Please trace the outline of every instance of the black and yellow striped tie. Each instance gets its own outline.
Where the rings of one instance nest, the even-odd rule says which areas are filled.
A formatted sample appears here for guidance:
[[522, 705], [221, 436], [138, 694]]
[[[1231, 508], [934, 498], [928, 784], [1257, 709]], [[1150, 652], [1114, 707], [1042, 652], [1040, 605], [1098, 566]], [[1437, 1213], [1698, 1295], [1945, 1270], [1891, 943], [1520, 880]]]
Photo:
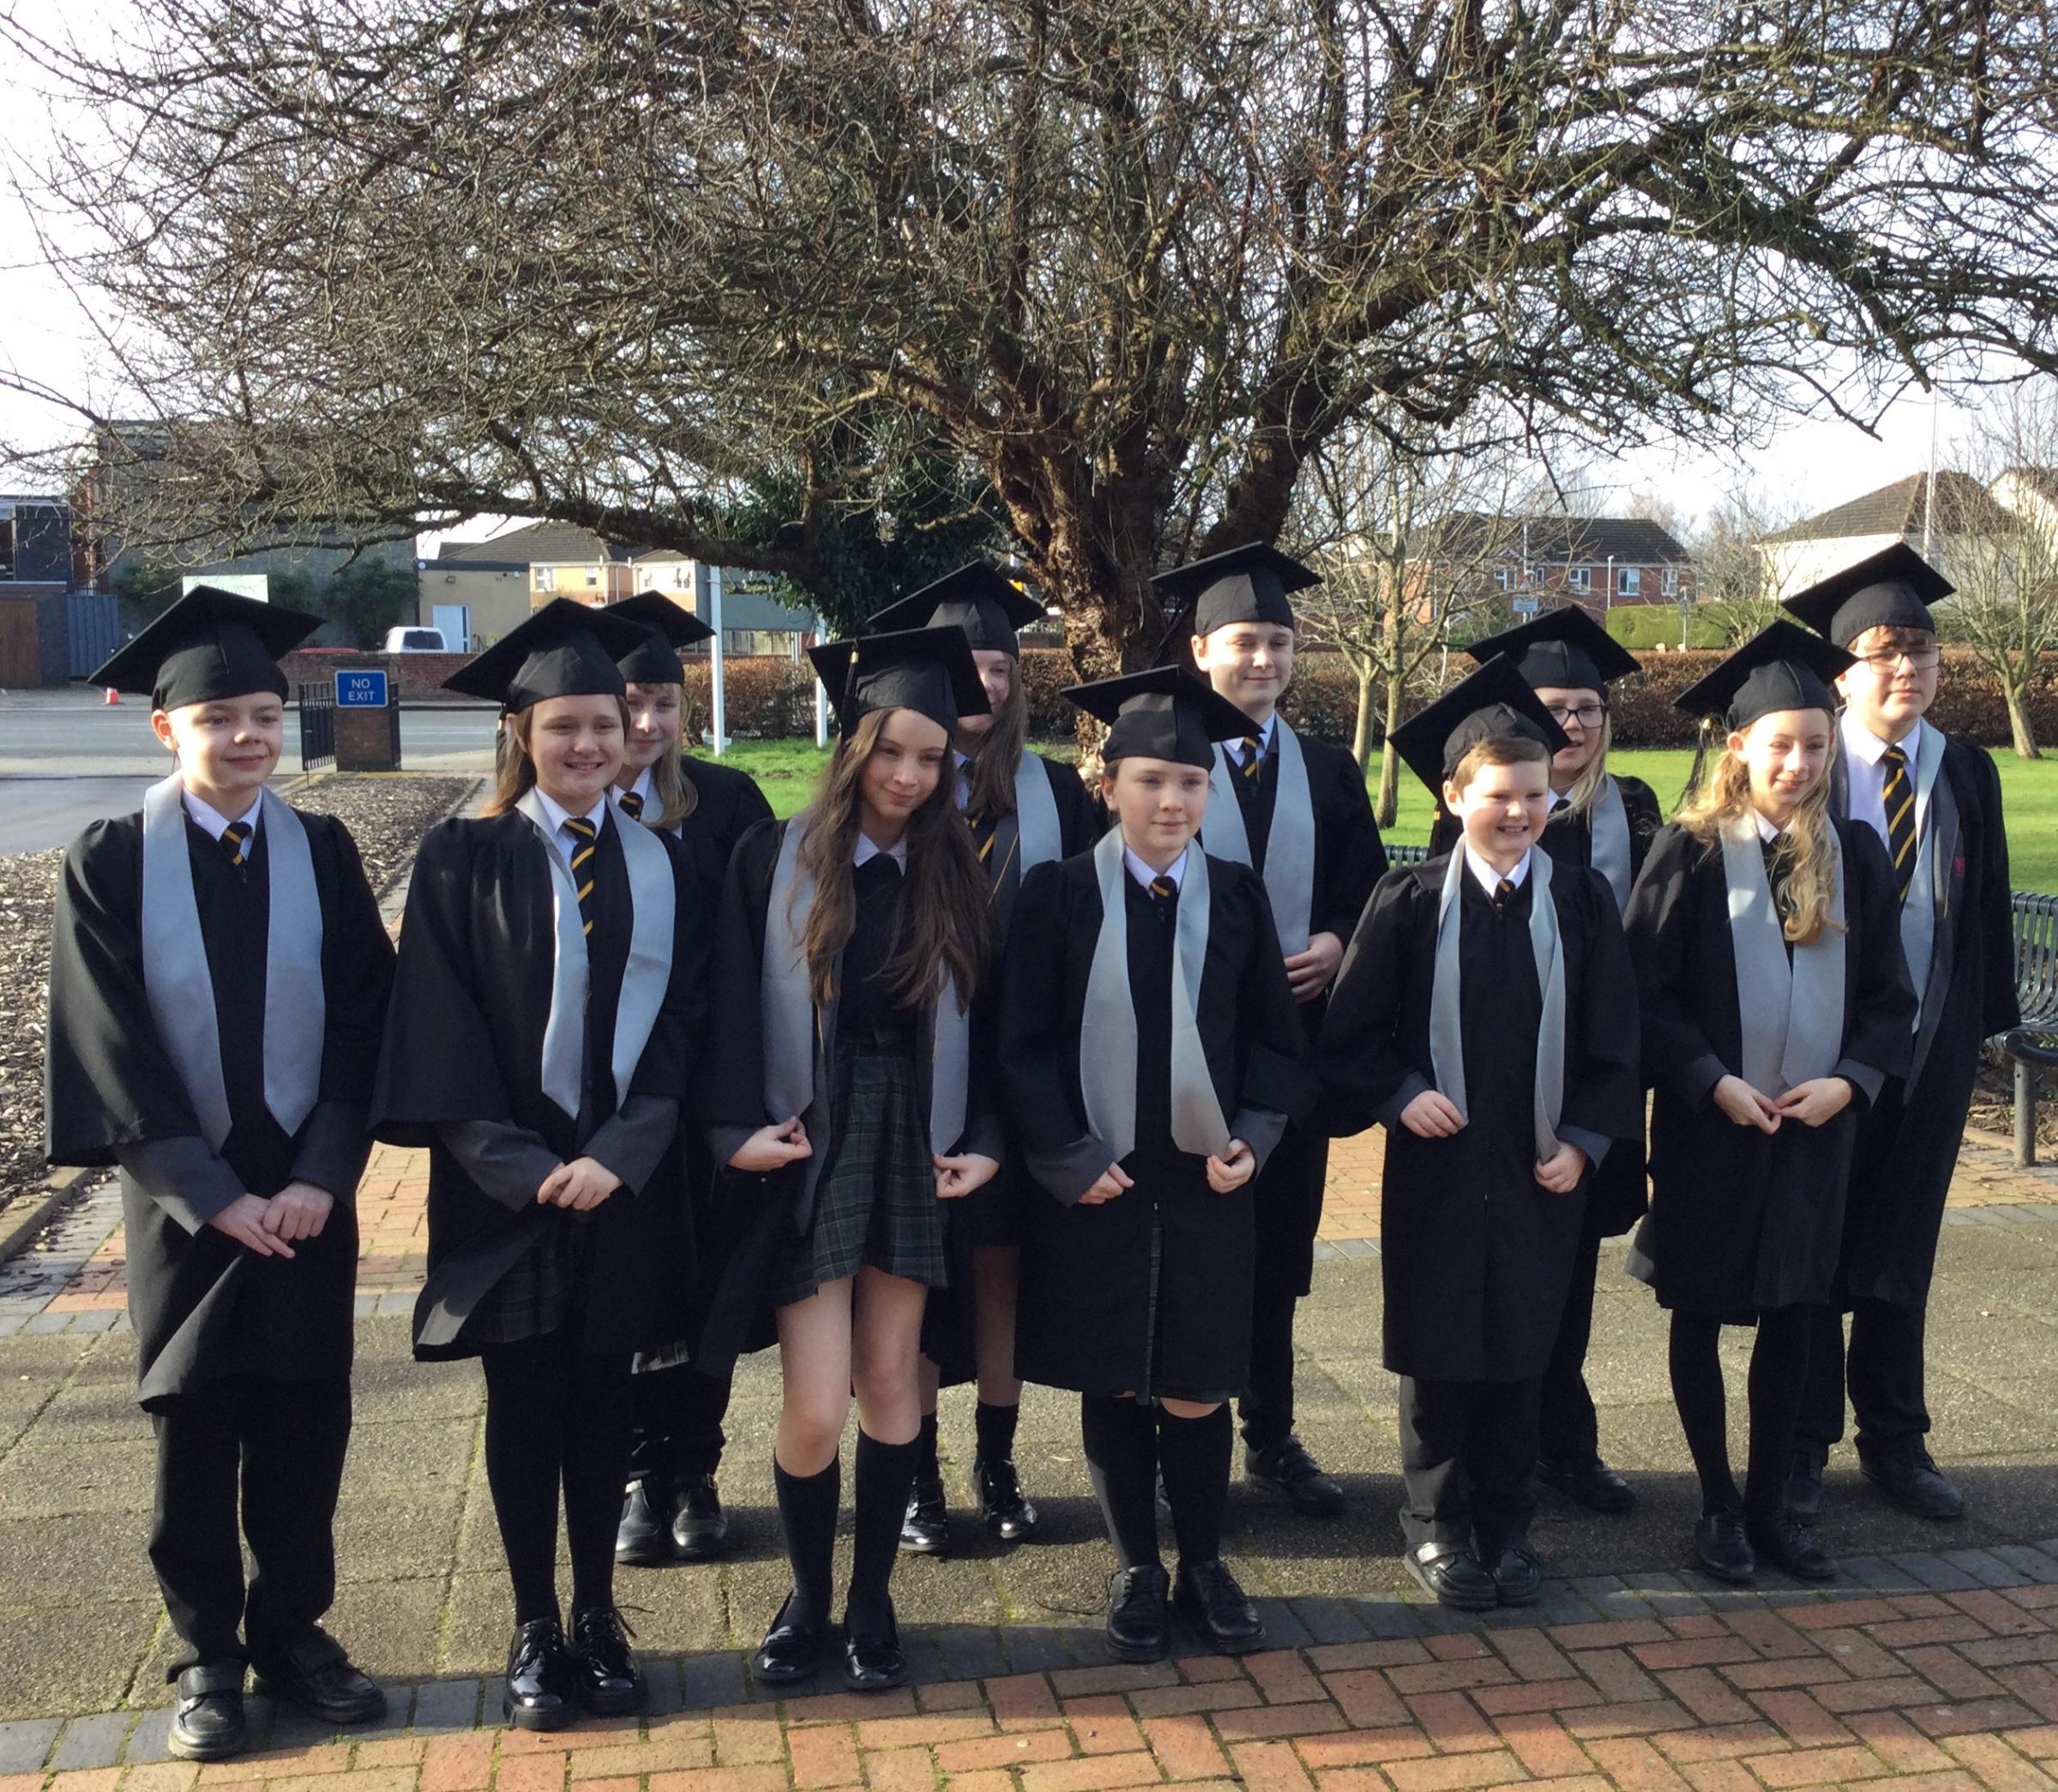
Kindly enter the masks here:
[[255, 830], [243, 822], [232, 822], [225, 827], [220, 838], [221, 845], [228, 855], [232, 865], [239, 868], [246, 864], [247, 847]]
[[989, 832], [981, 839], [981, 831], [984, 823], [984, 817], [976, 813], [967, 812], [966, 819], [974, 835], [979, 861], [984, 865], [989, 860], [998, 830]]
[[1882, 791], [1889, 851], [1894, 870], [1898, 899], [1905, 900], [1915, 873], [1917, 857], [1915, 792], [1908, 773], [1907, 758], [1902, 749], [1888, 746], [1882, 759], [1886, 769]]
[[598, 824], [591, 818], [567, 817], [563, 827], [578, 840], [569, 860], [585, 933], [590, 935], [594, 924], [589, 901], [595, 886], [590, 863], [597, 850]]
[[1239, 743], [1242, 756], [1240, 768], [1243, 776], [1248, 780], [1255, 779], [1259, 774], [1261, 761], [1261, 741], [1259, 737], [1246, 737]]
[[1152, 878], [1148, 887], [1151, 895], [1161, 901], [1170, 901], [1176, 898], [1179, 886], [1174, 881], [1164, 875], [1159, 875]]
[[634, 791], [623, 793], [618, 799], [620, 805], [627, 815], [632, 820], [641, 821], [644, 800], [641, 794]]
[[1494, 893], [1494, 904], [1497, 911], [1504, 911], [1515, 894], [1517, 886], [1507, 877], [1502, 877], [1498, 880]]

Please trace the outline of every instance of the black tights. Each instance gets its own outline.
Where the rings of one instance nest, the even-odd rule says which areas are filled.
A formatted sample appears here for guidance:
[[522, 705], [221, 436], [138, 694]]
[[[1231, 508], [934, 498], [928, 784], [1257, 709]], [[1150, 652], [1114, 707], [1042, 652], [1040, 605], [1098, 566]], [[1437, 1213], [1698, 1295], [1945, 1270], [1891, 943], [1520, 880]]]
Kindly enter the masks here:
[[613, 1550], [628, 1462], [631, 1422], [630, 1356], [626, 1353], [585, 1354], [569, 1325], [543, 1337], [480, 1347], [487, 1391], [485, 1459], [489, 1487], [512, 1579], [517, 1625], [560, 1616], [555, 1572], [560, 1484], [572, 1567], [574, 1611], [612, 1606]]
[[1232, 1425], [1226, 1404], [1198, 1418], [1181, 1417], [1127, 1396], [1081, 1395], [1082, 1441], [1097, 1498], [1121, 1569], [1159, 1565], [1154, 1488], [1161, 1470], [1182, 1565], [1219, 1559], [1233, 1440]]
[[1811, 1307], [1794, 1305], [1760, 1310], [1748, 1375], [1748, 1453], [1744, 1491], [1740, 1498], [1731, 1470], [1727, 1443], [1725, 1391], [1718, 1351], [1721, 1320], [1718, 1315], [1678, 1310], [1672, 1312], [1668, 1358], [1675, 1400], [1701, 1485], [1704, 1514], [1739, 1510], [1752, 1517], [1771, 1517], [1781, 1508], [1807, 1378]]

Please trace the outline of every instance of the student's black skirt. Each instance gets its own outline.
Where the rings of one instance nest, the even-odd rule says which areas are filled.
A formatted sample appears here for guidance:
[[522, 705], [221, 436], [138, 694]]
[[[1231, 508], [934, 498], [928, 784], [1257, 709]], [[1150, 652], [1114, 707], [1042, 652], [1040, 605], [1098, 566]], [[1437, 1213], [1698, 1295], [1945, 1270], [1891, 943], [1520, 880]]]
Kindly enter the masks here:
[[827, 1284], [852, 1276], [862, 1265], [937, 1289], [948, 1284], [945, 1204], [936, 1197], [926, 1119], [921, 1113], [912, 1041], [888, 1043], [839, 1039], [834, 1068], [840, 1124], [817, 1188], [812, 1222], [807, 1235], [796, 1237], [773, 1278], [770, 1299], [778, 1307], [805, 1300]]
[[509, 1344], [548, 1335], [567, 1323], [575, 1311], [583, 1313], [591, 1267], [593, 1215], [562, 1210], [547, 1219], [529, 1248], [475, 1306], [460, 1329], [460, 1339], [471, 1345]]

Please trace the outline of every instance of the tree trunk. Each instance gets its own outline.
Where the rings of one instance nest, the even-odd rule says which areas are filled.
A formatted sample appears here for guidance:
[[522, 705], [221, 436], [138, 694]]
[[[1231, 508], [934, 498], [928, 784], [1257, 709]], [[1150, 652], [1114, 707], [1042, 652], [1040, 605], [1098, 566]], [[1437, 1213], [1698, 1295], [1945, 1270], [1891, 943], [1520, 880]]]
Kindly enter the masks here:
[[1400, 723], [1403, 678], [1393, 673], [1386, 679], [1384, 726], [1385, 739], [1382, 750], [1380, 783], [1375, 819], [1381, 830], [1393, 827], [1397, 817], [1399, 760], [1393, 743], [1393, 734]]
[[2029, 717], [2026, 703], [2026, 680], [2019, 684], [2011, 680], [2003, 680], [2003, 687], [2009, 719], [2013, 749], [2018, 757], [2026, 760], [2038, 760], [2041, 755]]
[[1372, 668], [1367, 663], [1357, 669], [1358, 689], [1352, 747], [1352, 752], [1362, 773], [1368, 768], [1368, 756], [1371, 739], [1374, 700], [1374, 678]]

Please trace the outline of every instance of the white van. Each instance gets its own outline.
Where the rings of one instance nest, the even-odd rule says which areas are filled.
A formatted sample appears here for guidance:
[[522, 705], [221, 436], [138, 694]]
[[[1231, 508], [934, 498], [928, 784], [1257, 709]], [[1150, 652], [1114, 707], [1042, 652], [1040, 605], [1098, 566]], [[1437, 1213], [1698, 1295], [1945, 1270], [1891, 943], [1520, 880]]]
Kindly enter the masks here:
[[409, 625], [392, 627], [385, 636], [383, 651], [388, 653], [419, 652], [443, 652], [448, 651], [442, 632], [436, 628]]

